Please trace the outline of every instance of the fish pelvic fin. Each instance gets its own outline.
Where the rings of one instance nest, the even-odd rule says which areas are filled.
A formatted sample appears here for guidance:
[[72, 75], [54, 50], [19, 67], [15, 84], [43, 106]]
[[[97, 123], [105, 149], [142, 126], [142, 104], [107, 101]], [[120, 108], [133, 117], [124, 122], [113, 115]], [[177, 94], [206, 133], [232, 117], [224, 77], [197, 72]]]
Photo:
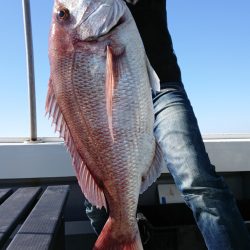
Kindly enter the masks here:
[[46, 114], [50, 117], [52, 117], [52, 122], [55, 126], [55, 131], [59, 132], [61, 138], [63, 138], [67, 148], [71, 155], [73, 165], [79, 185], [83, 193], [90, 203], [94, 205], [98, 208], [104, 207], [107, 211], [107, 206], [105, 196], [102, 189], [98, 185], [92, 175], [84, 161], [78, 152], [71, 134], [69, 127], [68, 127], [63, 115], [57, 102], [53, 87], [53, 82], [50, 78], [49, 82], [46, 103]]
[[140, 236], [139, 229], [137, 232], [134, 238], [130, 240], [125, 238], [121, 236], [114, 237], [114, 227], [113, 227], [115, 222], [109, 216], [109, 218], [106, 223], [93, 248], [93, 250], [143, 250], [143, 248]]

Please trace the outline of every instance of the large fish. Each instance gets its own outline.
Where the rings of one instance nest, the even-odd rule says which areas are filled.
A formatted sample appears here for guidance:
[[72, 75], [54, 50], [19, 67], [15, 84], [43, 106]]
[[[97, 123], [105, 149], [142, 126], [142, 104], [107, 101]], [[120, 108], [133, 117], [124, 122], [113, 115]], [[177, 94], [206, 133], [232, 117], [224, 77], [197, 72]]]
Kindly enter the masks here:
[[95, 244], [94, 249], [117, 250], [136, 250], [143, 249], [136, 219], [136, 215], [139, 193], [144, 191], [160, 175], [162, 163], [162, 156], [153, 134], [153, 125], [154, 121], [151, 91], [156, 91], [159, 87], [159, 80], [148, 62], [141, 39], [134, 21], [125, 3], [121, 0], [55, 0], [49, 42], [49, 55], [51, 71], [46, 104], [46, 110], [53, 119], [56, 129], [64, 139], [73, 159], [73, 163], [79, 184], [86, 198], [94, 205], [100, 208], [105, 207], [109, 212], [109, 218]]

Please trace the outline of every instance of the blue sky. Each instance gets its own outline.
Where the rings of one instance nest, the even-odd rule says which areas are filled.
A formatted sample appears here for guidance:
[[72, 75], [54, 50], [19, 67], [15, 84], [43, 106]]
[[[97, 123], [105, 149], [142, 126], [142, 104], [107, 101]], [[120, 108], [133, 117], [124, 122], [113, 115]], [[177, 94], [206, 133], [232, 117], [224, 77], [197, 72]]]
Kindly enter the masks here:
[[[219, 133], [250, 133], [250, 96], [250, 17], [249, 13], [250, 1], [246, 0], [235, 1], [231, 0], [190, 1], [176, 0], [168, 0], [167, 3], [169, 28], [172, 35], [174, 46], [182, 72], [183, 81], [195, 111], [202, 134]], [[0, 137], [29, 136], [28, 92], [27, 94], [26, 72], [21, 0], [13, 0], [2, 3], [2, 9], [0, 27], [1, 32], [0, 47], [0, 73], [1, 77], [0, 86], [0, 113], [1, 117], [0, 130]], [[48, 119], [44, 117], [44, 106], [49, 75], [48, 52], [48, 36], [53, 0], [30, 0], [32, 13], [36, 82], [38, 136], [54, 136], [53, 130]]]

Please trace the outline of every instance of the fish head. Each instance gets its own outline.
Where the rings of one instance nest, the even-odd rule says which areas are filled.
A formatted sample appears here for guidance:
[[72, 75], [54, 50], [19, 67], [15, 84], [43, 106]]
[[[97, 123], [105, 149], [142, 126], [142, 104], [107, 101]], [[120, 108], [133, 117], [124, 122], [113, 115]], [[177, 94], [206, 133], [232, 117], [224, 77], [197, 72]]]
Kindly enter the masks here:
[[52, 17], [52, 23], [50, 33], [50, 49], [55, 49], [59, 51], [69, 52], [74, 50], [74, 45], [80, 42], [96, 40], [101, 37], [109, 33], [120, 21], [125, 12], [126, 6], [123, 0], [55, 0]]

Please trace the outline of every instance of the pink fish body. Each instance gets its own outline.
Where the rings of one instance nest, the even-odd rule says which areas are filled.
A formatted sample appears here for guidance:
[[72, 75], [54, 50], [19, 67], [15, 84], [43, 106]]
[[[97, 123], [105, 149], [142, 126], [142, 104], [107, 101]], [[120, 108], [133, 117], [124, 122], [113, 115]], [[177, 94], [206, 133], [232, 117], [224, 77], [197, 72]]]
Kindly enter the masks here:
[[133, 19], [125, 3], [121, 0], [55, 0], [49, 44], [49, 54], [51, 71], [46, 106], [46, 110], [53, 119], [56, 129], [64, 139], [73, 159], [73, 163], [79, 184], [86, 198], [94, 205], [100, 208], [104, 206], [109, 212], [109, 218], [95, 244], [94, 249], [118, 250], [143, 249], [136, 220], [136, 212], [139, 194], [147, 189], [160, 174], [162, 163], [161, 153], [153, 134], [153, 109], [151, 97], [151, 89], [156, 90], [158, 86], [158, 80], [147, 59], [140, 36]]

